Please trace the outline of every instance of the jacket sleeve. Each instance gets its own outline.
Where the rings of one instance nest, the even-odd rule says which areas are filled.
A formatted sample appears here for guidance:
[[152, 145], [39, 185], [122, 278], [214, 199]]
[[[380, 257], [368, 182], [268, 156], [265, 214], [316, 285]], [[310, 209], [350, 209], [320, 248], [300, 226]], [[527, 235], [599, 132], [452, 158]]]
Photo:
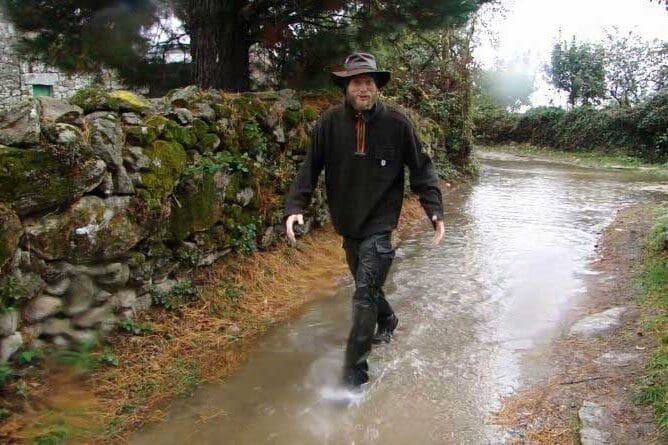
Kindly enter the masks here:
[[419, 200], [430, 221], [435, 214], [438, 220], [443, 220], [443, 212], [442, 195], [439, 185], [439, 179], [435, 172], [431, 158], [421, 150], [421, 143], [413, 126], [408, 124], [405, 134], [404, 150], [405, 162], [409, 168], [409, 181], [411, 190], [419, 196]]
[[284, 217], [295, 214], [303, 214], [310, 203], [312, 194], [317, 184], [319, 176], [324, 166], [324, 152], [322, 130], [322, 124], [319, 120], [312, 133], [311, 144], [305, 158], [290, 189], [285, 198]]

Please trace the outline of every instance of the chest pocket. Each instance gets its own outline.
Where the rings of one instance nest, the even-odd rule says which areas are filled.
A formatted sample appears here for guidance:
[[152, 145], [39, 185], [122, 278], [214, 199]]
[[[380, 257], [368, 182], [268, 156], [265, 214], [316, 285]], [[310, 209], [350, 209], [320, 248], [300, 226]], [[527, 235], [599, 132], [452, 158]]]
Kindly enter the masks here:
[[373, 170], [376, 176], [385, 179], [393, 178], [396, 174], [399, 163], [400, 162], [396, 147], [392, 145], [379, 145], [375, 147], [373, 158], [373, 164], [374, 162]]
[[390, 166], [392, 164], [396, 163], [397, 159], [396, 147], [389, 145], [383, 145], [381, 146], [377, 146], [374, 152], [374, 156], [377, 166], [384, 167]]

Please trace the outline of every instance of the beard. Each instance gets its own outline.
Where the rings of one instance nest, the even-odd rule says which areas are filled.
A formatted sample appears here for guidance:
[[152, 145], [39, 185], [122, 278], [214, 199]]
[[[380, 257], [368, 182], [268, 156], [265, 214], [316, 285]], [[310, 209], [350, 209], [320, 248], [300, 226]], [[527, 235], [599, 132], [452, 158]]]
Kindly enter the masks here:
[[378, 93], [367, 93], [368, 99], [366, 100], [360, 100], [359, 98], [347, 91], [346, 94], [346, 100], [352, 107], [354, 109], [359, 112], [371, 110], [375, 104], [378, 97]]

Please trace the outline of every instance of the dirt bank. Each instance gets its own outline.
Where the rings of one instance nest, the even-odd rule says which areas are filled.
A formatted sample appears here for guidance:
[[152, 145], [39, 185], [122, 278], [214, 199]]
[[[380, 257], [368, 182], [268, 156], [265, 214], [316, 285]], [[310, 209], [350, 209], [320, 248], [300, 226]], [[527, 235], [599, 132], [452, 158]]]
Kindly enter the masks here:
[[[656, 349], [659, 339], [650, 334], [645, 321], [651, 318], [653, 309], [640, 303], [640, 291], [635, 280], [643, 253], [643, 241], [651, 226], [654, 205], [644, 204], [621, 210], [611, 225], [604, 232], [599, 242], [597, 258], [591, 268], [599, 273], [586, 279], [587, 292], [580, 304], [573, 308], [564, 327], [564, 333], [537, 357], [527, 357], [541, 363], [550, 370], [549, 377], [507, 399], [496, 421], [510, 427], [517, 443], [566, 444], [579, 444], [581, 424], [578, 412], [586, 400], [606, 408], [612, 421], [607, 430], [609, 443], [632, 444], [659, 442], [651, 410], [638, 403], [638, 385], [651, 352]], [[572, 323], [588, 315], [598, 313], [613, 307], [626, 307], [625, 312], [618, 327], [603, 334], [586, 337], [568, 334]]]

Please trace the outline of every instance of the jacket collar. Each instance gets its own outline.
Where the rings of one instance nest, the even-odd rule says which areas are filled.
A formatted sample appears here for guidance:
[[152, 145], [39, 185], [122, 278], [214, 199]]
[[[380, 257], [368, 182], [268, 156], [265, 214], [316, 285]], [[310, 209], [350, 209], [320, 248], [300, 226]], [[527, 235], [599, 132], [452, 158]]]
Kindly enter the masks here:
[[[366, 124], [371, 121], [375, 118], [382, 112], [384, 108], [384, 104], [379, 100], [377, 100], [375, 106], [370, 110], [361, 112], [361, 115]], [[344, 105], [344, 109], [347, 116], [348, 116], [352, 119], [357, 117], [360, 113], [357, 111], [344, 99], [343, 101]]]

